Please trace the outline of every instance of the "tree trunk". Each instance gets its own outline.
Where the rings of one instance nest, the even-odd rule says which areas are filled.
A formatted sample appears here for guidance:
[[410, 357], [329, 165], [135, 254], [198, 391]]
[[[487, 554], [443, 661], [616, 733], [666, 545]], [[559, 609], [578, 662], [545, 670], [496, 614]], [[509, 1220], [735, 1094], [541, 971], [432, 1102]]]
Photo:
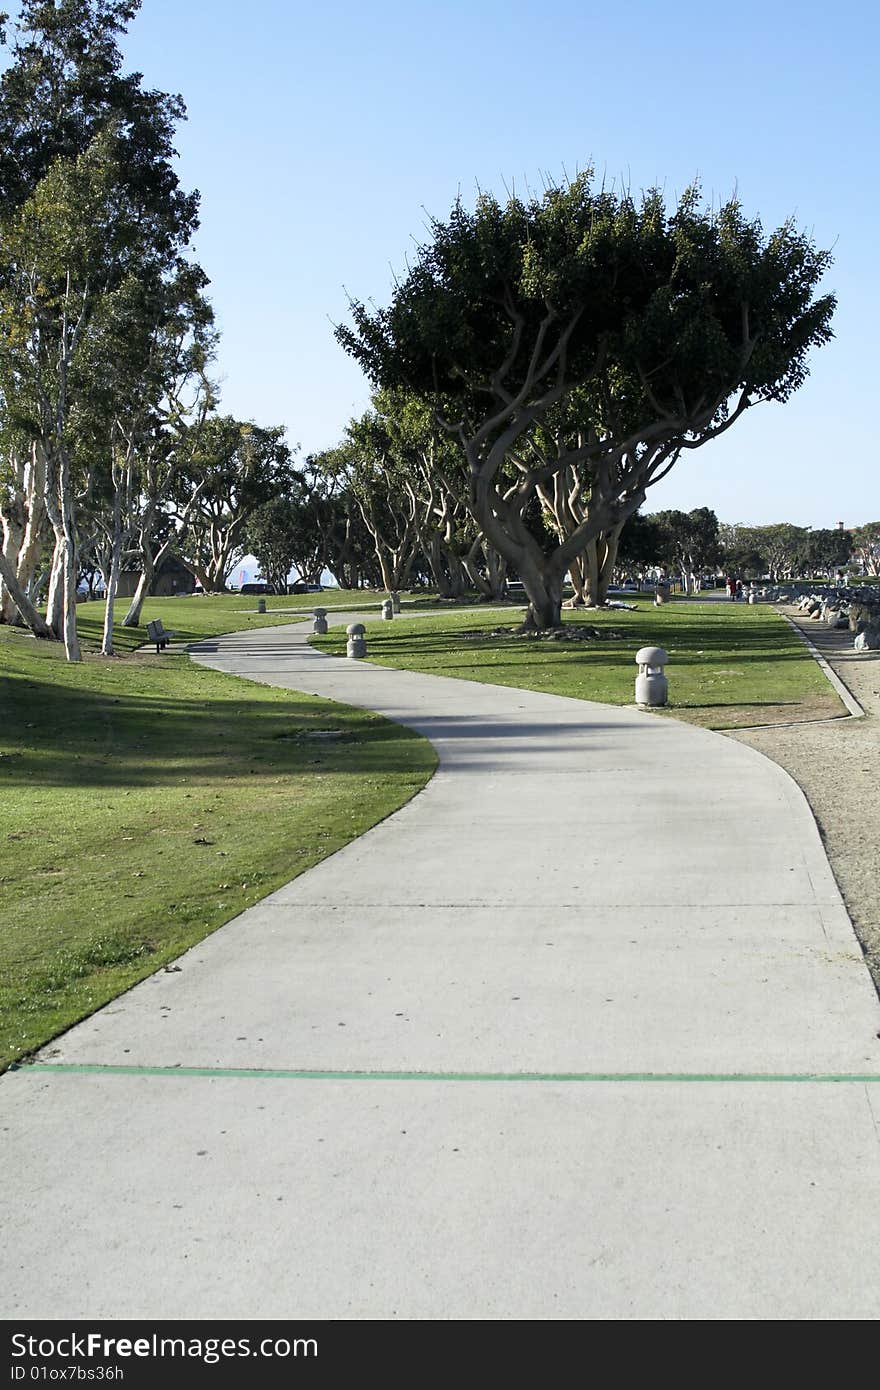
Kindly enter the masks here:
[[481, 544], [486, 570], [486, 576], [489, 589], [489, 597], [495, 601], [502, 599], [504, 595], [508, 567], [507, 562], [497, 549], [483, 537]]
[[448, 569], [448, 580], [449, 596], [456, 599], [464, 597], [467, 587], [467, 575], [463, 560], [457, 555], [448, 550], [446, 558]]
[[599, 538], [597, 549], [599, 557], [594, 594], [596, 606], [604, 606], [607, 601], [607, 597], [610, 586], [617, 557], [620, 535], [623, 527], [622, 523]]
[[[42, 476], [38, 475], [34, 483], [34, 489], [29, 493], [27, 522], [21, 546], [19, 551], [17, 575], [20, 586], [30, 594], [40, 553], [45, 520], [45, 507]], [[39, 485], [39, 491], [35, 490]]]
[[[537, 541], [530, 535], [521, 518], [516, 516], [487, 480], [474, 471], [473, 478], [472, 512], [475, 520], [491, 543], [519, 575], [529, 600], [529, 610], [523, 626], [540, 630], [559, 626], [561, 622], [561, 594], [564, 573], [547, 561]], [[499, 518], [502, 508], [506, 513], [507, 530]], [[514, 525], [518, 535], [511, 534]]]
[[570, 565], [569, 574], [575, 594], [571, 607], [601, 607], [606, 604], [617, 556], [620, 534], [623, 527], [623, 523], [609, 531], [599, 535], [588, 542], [582, 555], [576, 558]]
[[47, 620], [54, 631], [61, 630], [68, 662], [79, 662], [81, 657], [76, 624], [77, 573], [74, 510], [69, 462], [62, 446], [60, 459], [51, 461], [54, 466], [47, 467], [46, 506], [56, 539], [56, 554], [53, 569], [54, 610], [51, 616], [47, 613]]
[[56, 640], [56, 635], [34, 606], [26, 593], [19, 583], [17, 575], [4, 554], [0, 550], [0, 576], [23, 620], [36, 636], [43, 639]]
[[561, 626], [562, 581], [561, 577], [541, 572], [533, 563], [529, 557], [523, 557], [517, 565], [529, 602], [529, 608], [523, 625], [524, 629], [535, 629], [542, 630]]
[[[3, 531], [2, 552], [8, 564], [16, 574], [20, 587], [27, 589], [27, 580], [23, 583], [19, 572], [21, 556], [29, 513], [29, 490], [33, 473], [21, 451], [10, 448], [7, 455], [5, 486], [0, 489], [0, 519]], [[19, 621], [19, 610], [8, 587], [0, 575], [0, 622], [9, 623]]]
[[482, 574], [473, 553], [469, 553], [462, 562], [466, 574], [471, 584], [483, 598], [489, 599], [503, 597], [503, 592], [500, 596], [493, 593], [492, 586], [488, 578]]
[[64, 596], [63, 635], [67, 660], [72, 663], [78, 663], [82, 660], [77, 629], [77, 583], [78, 579], [75, 543], [70, 535], [66, 535], [64, 541], [63, 559], [64, 567]]
[[128, 610], [122, 623], [123, 627], [138, 627], [140, 623], [142, 606], [151, 589], [155, 573], [171, 551], [175, 539], [172, 535], [162, 545], [154, 556], [151, 545], [148, 540], [142, 547], [142, 571]]
[[440, 535], [435, 529], [427, 538], [421, 537], [422, 547], [430, 569], [439, 597], [453, 597], [448, 589], [446, 572], [443, 561], [443, 556]]
[[594, 548], [592, 544], [584, 555], [577, 557], [572, 563], [568, 572], [574, 593], [572, 599], [566, 603], [566, 607], [578, 608], [586, 606], [589, 587], [588, 561], [587, 557], [591, 548]]
[[56, 532], [50, 572], [47, 599], [46, 620], [53, 634], [58, 640], [62, 640], [63, 612], [63, 567], [61, 551], [61, 545]]
[[394, 576], [392, 571], [390, 559], [386, 555], [385, 551], [377, 546], [377, 559], [380, 567], [382, 587], [387, 592], [392, 592], [395, 588]]
[[122, 518], [122, 484], [117, 482], [114, 497], [111, 554], [109, 572], [105, 571], [105, 611], [101, 649], [102, 656], [113, 656], [113, 624], [115, 601], [120, 575], [123, 537]]
[[122, 621], [122, 627], [135, 628], [140, 626], [141, 610], [151, 584], [153, 575], [153, 566], [152, 557], [150, 557], [149, 566], [145, 566], [140, 576], [129, 607]]
[[[4, 512], [2, 519], [3, 533], [2, 554], [5, 560], [4, 573], [11, 571], [17, 575], [19, 560], [24, 534], [24, 527], [16, 514]], [[0, 623], [10, 623], [15, 621], [20, 611], [2, 574], [0, 574]]]

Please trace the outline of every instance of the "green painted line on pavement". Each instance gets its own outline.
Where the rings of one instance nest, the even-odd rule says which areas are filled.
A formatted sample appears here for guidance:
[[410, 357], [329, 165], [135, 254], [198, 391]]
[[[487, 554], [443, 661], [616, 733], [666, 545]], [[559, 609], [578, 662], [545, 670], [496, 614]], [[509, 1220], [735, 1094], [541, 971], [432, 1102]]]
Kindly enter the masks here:
[[721, 1073], [641, 1072], [459, 1072], [356, 1070], [265, 1069], [84, 1064], [66, 1063], [20, 1063], [9, 1069], [17, 1073], [185, 1077], [248, 1079], [372, 1081], [497, 1082], [646, 1082], [833, 1083], [880, 1083], [880, 1073]]

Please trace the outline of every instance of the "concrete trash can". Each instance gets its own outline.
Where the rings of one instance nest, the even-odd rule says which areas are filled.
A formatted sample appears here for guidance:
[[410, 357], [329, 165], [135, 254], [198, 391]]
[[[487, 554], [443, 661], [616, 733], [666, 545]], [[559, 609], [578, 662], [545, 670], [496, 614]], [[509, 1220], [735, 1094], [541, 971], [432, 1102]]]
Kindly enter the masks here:
[[347, 657], [352, 658], [362, 658], [366, 656], [365, 627], [360, 623], [354, 623], [347, 626]]
[[635, 699], [637, 704], [650, 707], [666, 706], [668, 697], [668, 681], [663, 671], [669, 659], [667, 652], [662, 647], [644, 647], [637, 652], [635, 659], [639, 667], [639, 673], [635, 682]]

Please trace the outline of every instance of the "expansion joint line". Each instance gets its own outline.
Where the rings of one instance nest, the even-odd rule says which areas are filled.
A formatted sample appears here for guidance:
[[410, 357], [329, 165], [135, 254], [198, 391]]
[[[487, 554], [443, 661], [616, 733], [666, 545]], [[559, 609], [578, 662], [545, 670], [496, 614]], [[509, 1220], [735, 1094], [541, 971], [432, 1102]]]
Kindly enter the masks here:
[[861, 1084], [880, 1083], [880, 1073], [828, 1073], [814, 1072], [792, 1073], [731, 1072], [727, 1073], [647, 1072], [493, 1072], [390, 1070], [253, 1069], [243, 1068], [23, 1062], [12, 1066], [9, 1071], [22, 1075], [47, 1074], [138, 1077], [324, 1081], [483, 1082], [608, 1083], [766, 1083]]

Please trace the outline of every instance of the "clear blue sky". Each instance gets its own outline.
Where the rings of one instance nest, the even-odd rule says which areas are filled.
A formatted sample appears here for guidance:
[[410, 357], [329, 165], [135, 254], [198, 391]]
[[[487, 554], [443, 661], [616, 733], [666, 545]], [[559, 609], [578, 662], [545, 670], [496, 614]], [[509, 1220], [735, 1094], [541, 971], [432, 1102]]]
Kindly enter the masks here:
[[458, 191], [471, 200], [477, 184], [501, 194], [505, 182], [538, 187], [542, 170], [559, 176], [589, 162], [636, 190], [660, 184], [672, 198], [697, 175], [716, 202], [737, 188], [746, 210], [772, 228], [790, 214], [836, 257], [826, 283], [840, 296], [833, 343], [814, 354], [810, 379], [787, 406], [757, 406], [721, 440], [684, 459], [650, 496], [648, 509], [710, 505], [723, 520], [847, 526], [880, 517], [873, 406], [880, 304], [877, 269], [880, 20], [876, 3], [766, 0], [722, 6], [683, 0], [618, 0], [613, 4], [566, 0], [486, 0], [289, 3], [284, 0], [146, 0], [125, 44], [127, 60], [155, 86], [183, 94], [190, 115], [178, 138], [181, 182], [202, 191], [202, 222], [195, 249], [210, 278], [222, 337], [223, 408], [266, 424], [283, 423], [305, 452], [334, 445], [348, 418], [368, 405], [368, 384], [334, 341], [331, 325], [346, 313], [345, 290], [383, 304], [412, 244], [424, 233], [424, 209], [444, 216]]

